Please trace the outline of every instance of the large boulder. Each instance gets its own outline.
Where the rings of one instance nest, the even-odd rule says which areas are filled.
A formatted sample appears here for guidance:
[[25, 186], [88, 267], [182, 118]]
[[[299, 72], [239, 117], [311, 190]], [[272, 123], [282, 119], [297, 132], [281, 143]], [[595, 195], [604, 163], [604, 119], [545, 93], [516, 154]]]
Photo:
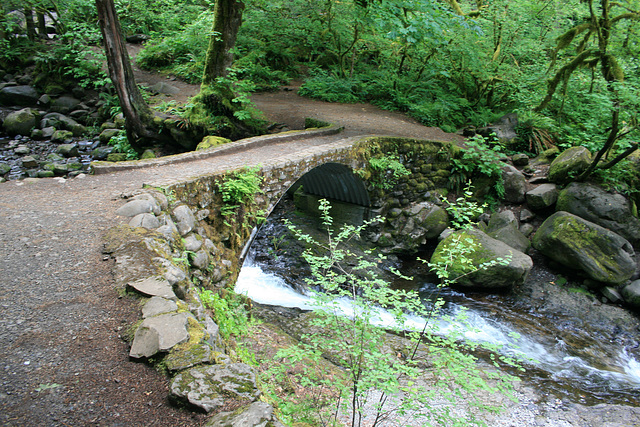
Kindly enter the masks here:
[[284, 427], [284, 425], [277, 419], [272, 406], [265, 402], [255, 402], [247, 406], [242, 407], [234, 412], [221, 412], [207, 421], [206, 427]]
[[632, 208], [627, 198], [620, 194], [608, 192], [600, 187], [586, 183], [572, 183], [559, 193], [556, 209], [560, 211], [566, 211], [613, 231], [626, 239], [634, 246], [640, 244], [640, 220], [632, 214]]
[[82, 125], [75, 121], [75, 120], [60, 113], [54, 112], [45, 115], [41, 122], [41, 128], [51, 127], [55, 127], [57, 129], [64, 129], [72, 132], [74, 136], [79, 136], [86, 132], [86, 128]]
[[3, 126], [6, 132], [11, 135], [30, 135], [32, 130], [35, 126], [37, 113], [29, 108], [25, 108], [8, 114], [3, 123]]
[[579, 270], [595, 281], [607, 284], [620, 284], [628, 280], [635, 273], [636, 265], [633, 247], [628, 241], [619, 235], [596, 224], [579, 217], [568, 212], [560, 211], [552, 215], [540, 226], [533, 239], [533, 246], [544, 255], [567, 267]]
[[0, 104], [8, 106], [13, 106], [36, 107], [40, 96], [37, 91], [33, 87], [26, 85], [20, 86], [9, 86], [5, 87], [0, 90]]
[[198, 366], [181, 372], [174, 377], [171, 384], [171, 394], [176, 398], [189, 403], [205, 411], [210, 412], [221, 407], [231, 399], [255, 401], [261, 393], [256, 386], [256, 375], [251, 367], [242, 363], [231, 363], [226, 365]]
[[551, 182], [561, 184], [568, 183], [573, 177], [578, 175], [587, 169], [591, 162], [592, 158], [591, 153], [585, 147], [577, 146], [568, 149], [561, 153], [551, 164], [549, 168], [548, 177]]
[[530, 208], [534, 210], [541, 210], [552, 207], [557, 202], [558, 194], [557, 188], [555, 184], [542, 184], [526, 193], [526, 199]]
[[509, 260], [504, 263], [496, 263], [465, 276], [455, 283], [460, 286], [487, 289], [494, 289], [507, 288], [522, 284], [526, 278], [533, 265], [531, 258], [527, 255], [488, 235], [477, 229], [456, 230], [440, 242], [431, 258], [431, 263], [447, 263], [447, 254], [451, 249], [455, 253], [455, 247], [475, 246], [475, 250], [465, 256], [470, 260], [470, 266], [461, 261], [464, 257], [456, 254], [449, 267], [449, 278], [455, 278], [467, 274], [471, 268], [477, 268], [486, 263], [500, 259]]
[[525, 201], [526, 185], [526, 177], [517, 169], [510, 165], [502, 165], [502, 173], [503, 183], [505, 191], [504, 198], [507, 202], [516, 203], [521, 203]]

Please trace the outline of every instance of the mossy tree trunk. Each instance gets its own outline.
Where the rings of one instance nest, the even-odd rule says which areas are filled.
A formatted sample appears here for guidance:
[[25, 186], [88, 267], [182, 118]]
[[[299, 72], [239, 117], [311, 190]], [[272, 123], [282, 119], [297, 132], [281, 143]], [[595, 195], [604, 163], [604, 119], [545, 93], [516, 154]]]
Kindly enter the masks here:
[[206, 56], [206, 60], [202, 84], [204, 86], [210, 85], [219, 77], [226, 77], [229, 68], [232, 64], [233, 58], [232, 49], [235, 44], [238, 31], [242, 23], [242, 15], [245, 7], [243, 1], [233, 0], [217, 0], [214, 7], [214, 21], [210, 40]]
[[140, 148], [146, 143], [161, 140], [161, 135], [153, 129], [153, 115], [151, 110], [144, 100], [136, 83], [119, 21], [115, 8], [113, 0], [95, 0], [102, 37], [107, 59], [109, 74], [117, 93], [125, 120], [125, 127], [130, 144], [136, 148]]

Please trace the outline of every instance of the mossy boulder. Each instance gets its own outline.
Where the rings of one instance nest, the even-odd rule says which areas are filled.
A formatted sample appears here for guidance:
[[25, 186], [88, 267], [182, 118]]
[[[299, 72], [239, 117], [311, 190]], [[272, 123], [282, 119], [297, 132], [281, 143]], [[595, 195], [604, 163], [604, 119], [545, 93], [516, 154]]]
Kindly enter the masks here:
[[66, 143], [67, 141], [71, 141], [73, 137], [73, 133], [71, 131], [63, 130], [56, 130], [52, 136], [50, 141], [57, 143]]
[[36, 124], [37, 112], [29, 108], [25, 108], [8, 114], [3, 123], [3, 126], [6, 132], [10, 135], [30, 135]]
[[104, 129], [100, 134], [98, 138], [99, 138], [101, 144], [108, 144], [108, 143], [111, 139], [113, 137], [119, 134], [121, 130], [117, 129]]
[[634, 274], [636, 267], [634, 251], [632, 245], [625, 239], [619, 235], [594, 223], [567, 212], [561, 211], [552, 215], [540, 226], [533, 239], [533, 246], [544, 255], [565, 266], [582, 271], [591, 279], [604, 284], [620, 284], [625, 282]]
[[[526, 278], [533, 265], [531, 258], [527, 255], [499, 241], [476, 229], [467, 229], [453, 232], [439, 243], [431, 258], [431, 263], [447, 263], [447, 252], [458, 247], [474, 247], [472, 251], [465, 256], [456, 255], [451, 263], [448, 270], [450, 274], [449, 278], [461, 277], [455, 284], [459, 286], [486, 289], [503, 289], [522, 284]], [[505, 259], [504, 263], [496, 263], [486, 268], [467, 274], [482, 265], [498, 259]], [[465, 258], [469, 260], [469, 263], [462, 262]]]
[[122, 153], [111, 153], [107, 155], [107, 159], [106, 160], [110, 162], [120, 162], [128, 160], [126, 154]]
[[566, 211], [613, 231], [623, 237], [635, 246], [640, 245], [640, 220], [632, 212], [632, 205], [626, 197], [618, 193], [609, 192], [598, 186], [586, 183], [572, 183], [559, 193], [556, 209], [560, 211]]
[[197, 144], [196, 151], [205, 150], [214, 147], [231, 142], [229, 139], [218, 136], [208, 135], [203, 138], [201, 142]]
[[561, 153], [551, 164], [549, 168], [548, 177], [551, 182], [562, 184], [568, 183], [575, 177], [586, 170], [591, 163], [592, 159], [591, 153], [585, 147], [577, 146], [568, 149]]

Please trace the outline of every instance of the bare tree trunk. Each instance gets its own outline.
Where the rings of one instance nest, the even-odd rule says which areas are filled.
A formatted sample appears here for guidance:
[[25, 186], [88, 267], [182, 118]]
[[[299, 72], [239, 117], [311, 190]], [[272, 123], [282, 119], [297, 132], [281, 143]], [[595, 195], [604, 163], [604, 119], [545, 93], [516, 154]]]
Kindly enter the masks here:
[[32, 41], [35, 40], [36, 31], [35, 28], [35, 24], [33, 18], [33, 8], [30, 6], [25, 6], [24, 11], [26, 26], [27, 35], [28, 39]]
[[120, 24], [115, 9], [113, 0], [95, 0], [100, 27], [103, 37], [103, 41], [109, 70], [109, 74], [117, 93], [124, 116], [127, 135], [130, 143], [135, 147], [139, 147], [145, 141], [156, 141], [161, 139], [159, 133], [152, 130], [152, 122], [153, 114], [143, 98], [137, 86], [125, 44]]
[[206, 60], [202, 84], [206, 86], [214, 82], [216, 78], [226, 76], [228, 72], [228, 68], [232, 65], [233, 57], [231, 50], [235, 44], [238, 31], [242, 23], [242, 16], [244, 8], [244, 3], [239, 0], [217, 0], [214, 7], [214, 21], [208, 49], [206, 56]]

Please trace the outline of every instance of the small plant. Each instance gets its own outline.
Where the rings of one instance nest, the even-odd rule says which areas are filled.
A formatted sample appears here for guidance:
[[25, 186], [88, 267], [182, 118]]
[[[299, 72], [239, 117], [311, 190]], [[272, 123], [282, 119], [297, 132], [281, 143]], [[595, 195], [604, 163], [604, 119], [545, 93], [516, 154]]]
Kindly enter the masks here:
[[220, 191], [225, 205], [222, 209], [223, 215], [230, 215], [242, 204], [250, 204], [255, 201], [255, 195], [262, 193], [261, 186], [264, 178], [258, 174], [261, 168], [257, 166], [253, 168], [246, 168], [231, 174], [229, 178], [220, 184]]
[[135, 160], [139, 158], [138, 154], [129, 143], [127, 136], [125, 131], [121, 130], [109, 140], [108, 145], [114, 147], [114, 151], [117, 153], [122, 153], [126, 155], [126, 160]]
[[492, 149], [487, 146], [489, 140], [480, 135], [475, 135], [466, 142], [466, 148], [462, 150], [462, 157], [451, 159], [451, 174], [449, 180], [449, 188], [459, 192], [462, 186], [471, 179], [482, 177], [487, 178], [494, 182], [491, 188], [494, 196], [501, 200], [504, 196], [504, 185], [501, 166], [500, 156], [495, 148], [499, 149], [499, 145]]
[[410, 171], [404, 166], [397, 155], [389, 155], [387, 156], [372, 157], [369, 161], [369, 165], [376, 175], [372, 182], [375, 187], [390, 191], [393, 187], [401, 177], [409, 175]]
[[242, 296], [231, 292], [226, 292], [222, 295], [211, 290], [201, 289], [199, 293], [200, 298], [205, 307], [212, 310], [214, 320], [219, 326], [222, 337], [226, 340], [233, 336], [238, 337], [247, 333], [251, 322], [250, 315], [245, 306], [245, 302]]
[[463, 196], [457, 198], [455, 202], [449, 204], [446, 208], [447, 212], [450, 214], [453, 227], [457, 229], [462, 229], [469, 228], [473, 225], [476, 218], [483, 213], [487, 207], [486, 203], [480, 205], [477, 201], [473, 200], [473, 187], [470, 181], [468, 181], [463, 193]]

